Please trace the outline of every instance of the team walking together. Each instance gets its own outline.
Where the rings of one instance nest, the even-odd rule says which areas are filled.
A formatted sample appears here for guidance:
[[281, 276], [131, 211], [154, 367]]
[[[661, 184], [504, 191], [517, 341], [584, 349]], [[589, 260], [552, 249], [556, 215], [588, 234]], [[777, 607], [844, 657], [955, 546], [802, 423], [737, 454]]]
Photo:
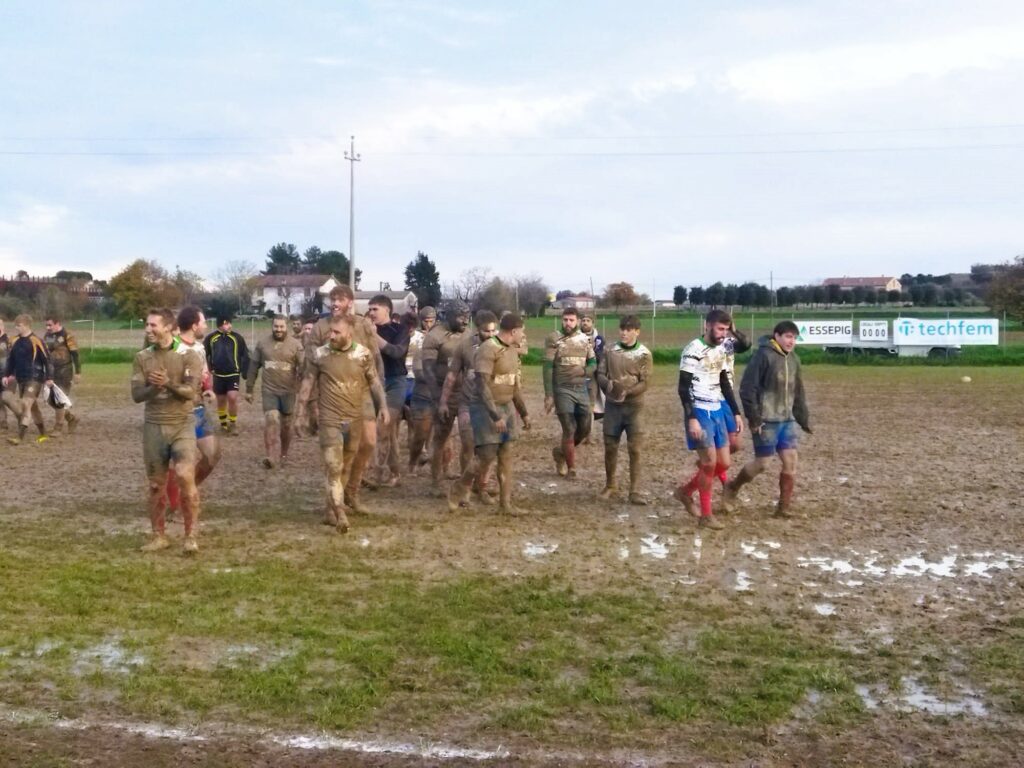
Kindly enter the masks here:
[[[431, 490], [454, 514], [476, 502], [513, 515], [521, 512], [513, 497], [517, 439], [533, 425], [526, 403], [522, 361], [527, 349], [523, 317], [513, 312], [476, 311], [456, 300], [400, 318], [384, 293], [371, 299], [365, 317], [354, 313], [354, 297], [348, 286], [336, 286], [328, 296], [328, 314], [307, 322], [275, 316], [269, 334], [250, 347], [225, 317], [210, 334], [203, 311], [195, 307], [150, 310], [145, 321], [146, 346], [135, 355], [131, 379], [132, 400], [144, 404], [142, 440], [152, 538], [141, 548], [148, 553], [168, 548], [167, 521], [179, 515], [184, 528], [184, 553], [197, 553], [201, 486], [220, 461], [223, 438], [238, 435], [238, 398], [253, 402], [257, 384], [263, 415], [264, 468], [286, 467], [294, 436], [316, 436], [320, 450], [325, 492], [323, 522], [344, 534], [351, 526], [350, 515], [368, 513], [362, 490], [395, 486], [427, 465]], [[741, 488], [766, 470], [776, 455], [781, 463], [776, 517], [791, 515], [800, 431], [811, 432], [799, 360], [795, 351], [797, 325], [785, 320], [758, 341], [737, 388], [734, 376], [735, 356], [752, 348], [726, 311], [715, 309], [706, 314], [702, 335], [685, 346], [680, 359], [678, 382], [683, 438], [696, 459], [692, 476], [682, 478], [672, 495], [704, 528], [722, 529], [721, 514], [731, 512]], [[576, 478], [580, 446], [590, 443], [595, 420], [602, 434], [605, 482], [597, 497], [643, 506], [649, 503], [643, 488], [645, 401], [655, 368], [652, 353], [640, 340], [641, 322], [634, 314], [620, 318], [618, 340], [608, 345], [595, 329], [592, 315], [570, 307], [562, 311], [561, 328], [544, 338], [542, 368], [543, 410], [556, 416], [560, 433], [550, 452], [557, 476]], [[81, 373], [77, 344], [56, 316], [47, 318], [44, 340], [33, 335], [31, 317], [16, 317], [13, 342], [0, 322], [0, 410], [11, 444], [22, 443], [34, 421], [39, 439], [76, 429], [79, 419], [69, 396]], [[729, 472], [745, 431], [750, 433], [755, 455], [729, 479]], [[46, 399], [56, 413], [51, 432], [44, 423], [38, 399]], [[624, 435], [629, 478], [619, 481], [619, 455]], [[401, 423], [407, 423], [407, 454], [402, 456]]]

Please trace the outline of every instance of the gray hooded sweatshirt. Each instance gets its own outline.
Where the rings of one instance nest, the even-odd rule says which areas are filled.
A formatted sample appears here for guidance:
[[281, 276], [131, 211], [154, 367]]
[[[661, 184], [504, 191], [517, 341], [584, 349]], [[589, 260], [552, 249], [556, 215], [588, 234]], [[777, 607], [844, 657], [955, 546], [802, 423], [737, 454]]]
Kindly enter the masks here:
[[750, 428], [756, 429], [764, 422], [777, 422], [795, 420], [805, 431], [810, 432], [809, 415], [802, 380], [800, 362], [794, 351], [786, 355], [770, 335], [759, 338], [758, 347], [745, 369], [740, 386], [740, 398]]

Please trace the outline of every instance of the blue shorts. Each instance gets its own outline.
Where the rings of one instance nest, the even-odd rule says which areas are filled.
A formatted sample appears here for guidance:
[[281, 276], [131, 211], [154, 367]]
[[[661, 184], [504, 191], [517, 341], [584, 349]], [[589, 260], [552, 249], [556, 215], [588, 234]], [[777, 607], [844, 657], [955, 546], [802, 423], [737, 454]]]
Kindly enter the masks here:
[[195, 436], [197, 440], [212, 436], [216, 434], [216, 425], [211, 419], [207, 418], [205, 406], [199, 405], [194, 408], [195, 426]]
[[412, 377], [408, 377], [407, 380], [405, 395], [405, 405], [408, 406], [411, 404], [413, 393], [415, 386], [415, 379]]
[[764, 422], [759, 432], [751, 430], [756, 457], [770, 457], [778, 451], [797, 448], [799, 441], [799, 428], [794, 419], [780, 422]]
[[721, 403], [721, 408], [725, 422], [727, 433], [731, 434], [737, 432], [737, 425], [735, 416], [728, 402], [723, 400]]
[[728, 446], [728, 433], [722, 409], [710, 411], [697, 407], [692, 411], [699, 422], [702, 430], [701, 440], [696, 441], [692, 439], [686, 426], [686, 420], [684, 420], [684, 432], [686, 436], [688, 450], [696, 450], [702, 448], [711, 448], [720, 449]]

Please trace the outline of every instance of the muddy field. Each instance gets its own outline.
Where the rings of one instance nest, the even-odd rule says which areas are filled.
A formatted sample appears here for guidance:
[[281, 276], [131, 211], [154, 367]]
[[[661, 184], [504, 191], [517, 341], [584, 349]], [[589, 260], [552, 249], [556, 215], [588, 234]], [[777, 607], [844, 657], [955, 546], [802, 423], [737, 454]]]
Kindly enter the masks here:
[[[318, 524], [323, 486], [314, 439], [299, 442], [288, 467], [268, 472], [260, 467], [262, 444], [257, 408], [243, 404], [240, 437], [225, 439], [225, 460], [202, 489], [204, 508], [200, 555], [193, 563], [166, 552], [174, 573], [239, 569], [260, 558], [301, 559], [328, 546], [339, 548], [339, 569], [349, 547], [425, 584], [474, 573], [509, 580], [549, 576], [584, 594], [630, 583], [655, 592], [666, 608], [692, 600], [725, 616], [758, 617], [825, 642], [876, 673], [887, 653], [918, 659], [897, 672], [867, 674], [856, 685], [860, 714], [838, 723], [822, 716], [828, 695], [813, 691], [782, 720], [737, 730], [710, 722], [648, 730], [639, 744], [564, 731], [535, 738], [518, 729], [478, 731], [467, 719], [452, 720], [439, 734], [405, 729], [400, 715], [383, 712], [360, 732], [325, 734], [292, 725], [275, 729], [262, 719], [225, 711], [199, 725], [139, 716], [115, 697], [96, 696], [79, 708], [40, 685], [18, 689], [10, 651], [0, 654], [0, 764], [138, 765], [253, 765], [614, 764], [861, 765], [1016, 764], [1024, 733], [1020, 692], [1024, 595], [1024, 518], [1022, 514], [1024, 442], [1024, 378], [1014, 369], [859, 369], [816, 366], [805, 370], [815, 432], [802, 443], [795, 519], [784, 521], [769, 516], [777, 485], [774, 471], [749, 485], [722, 532], [698, 530], [670, 497], [673, 486], [692, 472], [693, 460], [683, 449], [673, 370], [658, 370], [658, 384], [649, 395], [644, 484], [650, 507], [597, 501], [604, 477], [599, 438], [582, 450], [578, 480], [558, 479], [549, 455], [558, 424], [542, 414], [539, 369], [529, 370], [528, 402], [536, 427], [518, 443], [516, 503], [530, 514], [511, 519], [479, 506], [451, 516], [424, 476], [407, 478], [396, 488], [364, 493], [374, 513], [357, 519], [343, 541]], [[145, 536], [140, 438], [142, 409], [128, 398], [127, 366], [97, 366], [87, 372], [80, 392], [81, 432], [43, 445], [0, 446], [5, 475], [0, 547], [16, 549], [12, 531], [101, 536], [112, 557], [130, 560]], [[110, 626], [113, 638], [146, 631], [141, 626]], [[747, 440], [737, 462], [752, 456]]]

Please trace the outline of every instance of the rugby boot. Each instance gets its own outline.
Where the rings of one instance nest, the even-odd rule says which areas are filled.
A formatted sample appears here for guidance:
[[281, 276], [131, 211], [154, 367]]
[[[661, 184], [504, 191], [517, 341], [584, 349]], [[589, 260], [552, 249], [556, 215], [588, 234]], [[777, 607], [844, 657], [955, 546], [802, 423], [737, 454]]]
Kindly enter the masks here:
[[186, 555], [192, 555], [198, 553], [199, 549], [195, 535], [190, 535], [185, 538], [183, 545], [183, 553]]
[[726, 526], [712, 514], [700, 517], [699, 523], [699, 527], [706, 528], [713, 530], [722, 530]]
[[80, 420], [78, 416], [71, 412], [66, 413], [66, 422], [68, 434], [74, 434], [76, 430]]
[[559, 476], [564, 477], [567, 475], [568, 469], [563, 450], [559, 445], [552, 448], [552, 456], [556, 466], [556, 472]]
[[685, 509], [691, 516], [697, 517], [701, 516], [691, 494], [685, 493], [683, 486], [679, 485], [673, 492], [673, 497], [683, 505]]
[[262, 465], [264, 468], [269, 470], [274, 468], [275, 465], [272, 459], [266, 456], [262, 461]]
[[603, 500], [610, 500], [614, 498], [617, 493], [617, 488], [613, 486], [606, 485], [603, 489], [599, 494], [599, 498]]
[[472, 497], [485, 506], [495, 506], [499, 501], [485, 489], [477, 489], [472, 492]]
[[735, 506], [738, 494], [738, 491], [730, 481], [723, 486], [721, 501], [721, 510], [726, 513], [731, 513], [735, 511]]
[[[358, 515], [365, 515], [369, 514], [371, 510], [362, 503], [357, 492], [348, 492], [346, 495], [346, 502], [351, 512]], [[339, 527], [341, 524], [341, 518], [345, 513], [341, 513], [339, 516]]]
[[166, 535], [161, 533], [162, 534], [157, 534], [148, 542], [140, 548], [140, 551], [148, 553], [155, 552], [168, 548], [170, 546], [170, 542]]
[[336, 527], [338, 523], [338, 518], [334, 511], [330, 507], [326, 507], [322, 521], [323, 524], [332, 527]]
[[636, 506], [647, 506], [648, 502], [646, 498], [642, 496], [639, 492], [630, 492], [629, 497], [629, 504]]
[[44, 433], [37, 436], [36, 441], [37, 444], [42, 444], [47, 442], [50, 440], [50, 436]]
[[790, 503], [779, 500], [776, 504], [773, 513], [774, 517], [785, 519], [790, 519], [793, 517], [791, 505]]
[[344, 511], [339, 510], [337, 517], [336, 531], [341, 534], [345, 534], [349, 531], [350, 527], [349, 521]]
[[470, 492], [463, 487], [461, 483], [453, 482], [450, 487], [447, 496], [447, 504], [449, 512], [458, 512], [461, 508], [465, 508], [469, 506], [470, 496]]

